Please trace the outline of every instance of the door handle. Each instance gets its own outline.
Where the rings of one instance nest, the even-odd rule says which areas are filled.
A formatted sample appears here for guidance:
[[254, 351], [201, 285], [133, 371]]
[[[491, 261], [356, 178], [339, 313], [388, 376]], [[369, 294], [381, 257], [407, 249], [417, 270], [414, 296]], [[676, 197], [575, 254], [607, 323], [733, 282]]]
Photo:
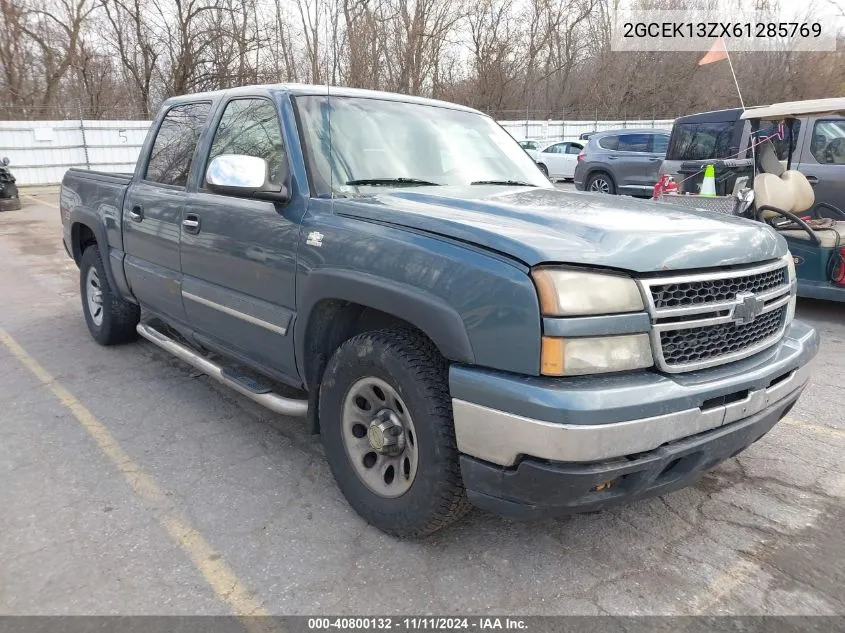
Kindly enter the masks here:
[[200, 229], [200, 223], [199, 216], [195, 214], [189, 214], [182, 220], [182, 225], [184, 230], [189, 233], [195, 234], [199, 233]]
[[144, 219], [144, 215], [143, 208], [138, 205], [134, 205], [128, 213], [130, 219], [136, 222], [140, 222]]
[[619, 157], [611, 155], [607, 157], [609, 158], [607, 159], [611, 160], [615, 160]]
[[810, 184], [814, 186], [814, 185], [818, 184], [819, 180], [818, 177], [812, 176], [806, 176], [807, 180]]

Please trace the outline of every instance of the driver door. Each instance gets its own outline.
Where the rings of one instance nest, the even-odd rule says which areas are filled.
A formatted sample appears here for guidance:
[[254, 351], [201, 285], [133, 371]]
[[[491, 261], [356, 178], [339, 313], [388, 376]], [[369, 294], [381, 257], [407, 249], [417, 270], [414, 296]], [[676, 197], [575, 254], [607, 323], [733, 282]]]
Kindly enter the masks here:
[[[845, 118], [831, 117], [818, 119], [806, 126], [800, 160], [795, 168], [804, 173], [814, 190], [816, 204], [823, 202], [834, 206], [845, 211]], [[827, 217], [842, 221], [842, 216], [829, 209], [820, 208], [813, 211], [815, 217]]]
[[295, 313], [295, 267], [302, 202], [295, 196], [286, 204], [214, 193], [205, 186], [205, 173], [211, 160], [220, 154], [241, 154], [263, 158], [268, 163], [270, 183], [284, 184], [289, 168], [276, 105], [265, 98], [236, 98], [224, 105], [195, 191], [190, 193], [182, 215], [181, 242], [182, 295], [188, 321], [199, 333], [224, 347], [268, 368], [289, 376], [296, 375], [291, 327]]

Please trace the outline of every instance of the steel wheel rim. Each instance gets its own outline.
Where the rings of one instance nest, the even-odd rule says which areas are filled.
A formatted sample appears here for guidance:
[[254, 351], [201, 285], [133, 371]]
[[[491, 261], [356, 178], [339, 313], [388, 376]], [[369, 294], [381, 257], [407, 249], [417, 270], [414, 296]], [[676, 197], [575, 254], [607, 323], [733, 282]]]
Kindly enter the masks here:
[[603, 193], [609, 193], [610, 189], [609, 182], [603, 178], [597, 178], [592, 181], [590, 188], [591, 191]]
[[90, 267], [86, 276], [86, 298], [89, 314], [94, 324], [98, 327], [102, 326], [103, 318], [102, 291], [98, 274], [95, 268]]
[[[406, 493], [414, 482], [418, 465], [417, 435], [409, 412], [404, 402], [393, 387], [377, 377], [365, 377], [357, 381], [347, 390], [342, 409], [342, 438], [347, 455], [359, 479], [374, 493], [385, 498], [396, 498]], [[390, 445], [379, 444], [379, 439], [390, 442]]]

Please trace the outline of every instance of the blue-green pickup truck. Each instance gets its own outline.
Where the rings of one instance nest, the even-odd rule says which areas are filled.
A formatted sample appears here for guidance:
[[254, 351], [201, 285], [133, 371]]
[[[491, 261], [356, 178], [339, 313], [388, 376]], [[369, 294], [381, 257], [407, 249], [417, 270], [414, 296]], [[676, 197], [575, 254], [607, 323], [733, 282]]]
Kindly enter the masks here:
[[622, 198], [556, 190], [514, 140], [487, 116], [465, 107], [407, 96], [319, 86], [256, 86], [173, 98], [164, 104], [149, 133], [132, 176], [70, 169], [63, 180], [60, 203], [65, 247], [79, 267], [84, 318], [93, 337], [104, 346], [134, 340], [138, 334], [230, 387], [281, 414], [304, 417], [311, 432], [319, 433], [338, 485], [356, 512], [385, 532], [408, 537], [426, 535], [459, 519], [472, 504], [502, 515], [528, 517], [591, 510], [678, 489], [762, 437], [792, 408], [808, 380], [808, 364], [817, 352], [818, 335], [795, 319], [795, 272], [784, 240], [763, 224]]

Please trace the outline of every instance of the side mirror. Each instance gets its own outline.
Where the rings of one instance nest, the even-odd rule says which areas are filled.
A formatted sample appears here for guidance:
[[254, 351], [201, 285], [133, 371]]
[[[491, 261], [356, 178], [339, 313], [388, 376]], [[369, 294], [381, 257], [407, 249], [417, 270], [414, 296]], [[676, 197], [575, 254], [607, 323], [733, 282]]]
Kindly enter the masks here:
[[3, 166], [8, 166], [10, 163], [10, 161], [8, 157], [3, 157], [1, 162]]
[[259, 198], [276, 202], [287, 202], [290, 198], [286, 185], [275, 185], [268, 182], [268, 166], [267, 161], [261, 158], [252, 156], [235, 154], [225, 154], [215, 157], [209, 164], [206, 174], [206, 182], [209, 189], [217, 193], [234, 196]]

